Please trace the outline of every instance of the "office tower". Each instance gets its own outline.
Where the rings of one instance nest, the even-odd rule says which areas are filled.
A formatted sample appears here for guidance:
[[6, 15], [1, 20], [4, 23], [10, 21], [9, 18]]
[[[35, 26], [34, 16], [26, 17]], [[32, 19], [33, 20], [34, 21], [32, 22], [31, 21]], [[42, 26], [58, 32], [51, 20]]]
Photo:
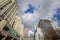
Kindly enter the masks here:
[[57, 27], [54, 21], [50, 19], [40, 19], [40, 20], [36, 27], [35, 36], [35, 40], [38, 40], [36, 39], [41, 40], [58, 40], [60, 37], [57, 33], [56, 29], [57, 31]]
[[15, 23], [15, 18], [17, 10], [18, 9], [17, 6], [16, 0], [0, 0], [0, 40], [19, 40], [20, 36], [17, 31], [14, 30], [13, 26]]

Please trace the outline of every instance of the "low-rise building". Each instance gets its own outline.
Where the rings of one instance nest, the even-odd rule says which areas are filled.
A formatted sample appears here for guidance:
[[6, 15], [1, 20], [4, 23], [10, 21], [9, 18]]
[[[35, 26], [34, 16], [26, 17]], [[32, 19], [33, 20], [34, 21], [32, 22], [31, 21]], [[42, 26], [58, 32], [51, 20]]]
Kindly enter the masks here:
[[24, 36], [23, 39], [26, 40], [30, 40], [28, 39], [28, 35], [29, 29], [28, 28], [24, 28], [23, 35]]
[[15, 23], [13, 27], [18, 33], [20, 36], [20, 40], [22, 40], [23, 36], [23, 32], [24, 28], [21, 17], [17, 16], [16, 15]]
[[24, 28], [24, 33], [23, 31], [24, 37], [28, 37], [29, 29], [28, 28]]

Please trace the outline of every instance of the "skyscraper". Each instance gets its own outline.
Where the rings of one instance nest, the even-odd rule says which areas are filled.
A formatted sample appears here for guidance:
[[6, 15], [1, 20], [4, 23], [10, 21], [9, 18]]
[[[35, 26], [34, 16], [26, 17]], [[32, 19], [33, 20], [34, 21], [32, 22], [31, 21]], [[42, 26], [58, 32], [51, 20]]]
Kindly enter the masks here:
[[59, 35], [57, 35], [57, 30], [56, 32], [57, 27], [54, 21], [50, 19], [40, 19], [40, 20], [36, 28], [35, 35], [36, 40], [38, 38], [40, 40], [40, 39], [43, 40], [57, 40], [59, 37]]
[[0, 40], [19, 40], [20, 36], [17, 31], [14, 30], [13, 26], [15, 23], [15, 18], [18, 7], [17, 6], [16, 0], [0, 0]]

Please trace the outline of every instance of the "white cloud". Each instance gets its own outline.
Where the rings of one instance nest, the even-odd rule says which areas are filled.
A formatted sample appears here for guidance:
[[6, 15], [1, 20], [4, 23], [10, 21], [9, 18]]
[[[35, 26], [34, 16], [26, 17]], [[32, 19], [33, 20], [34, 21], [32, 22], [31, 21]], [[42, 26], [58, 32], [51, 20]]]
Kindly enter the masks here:
[[29, 32], [30, 34], [34, 34], [34, 31], [33, 33], [30, 29]]
[[28, 13], [23, 15], [22, 17], [25, 27], [32, 28], [34, 28], [33, 25], [34, 27], [38, 19], [38, 15], [35, 11], [34, 14], [32, 14]]
[[60, 8], [60, 1], [59, 0], [55, 0], [51, 5], [49, 9], [51, 11], [47, 14], [49, 14], [48, 17], [52, 18], [55, 13], [56, 15], [56, 9], [59, 8]]
[[33, 34], [32, 37], [34, 34], [34, 32], [32, 32], [30, 29], [28, 35], [29, 37], [31, 33], [32, 34]]
[[[58, 0], [54, 0], [56, 1], [52, 3], [50, 8], [50, 12], [48, 16], [48, 17], [53, 18], [54, 15], [57, 14], [56, 11], [57, 8], [60, 8], [60, 1]], [[57, 18], [58, 17], [54, 17], [55, 22], [57, 25], [58, 27], [59, 22]]]
[[[19, 12], [17, 13], [22, 14], [19, 16], [22, 16], [23, 22], [25, 26], [26, 27], [30, 28], [34, 28], [35, 25], [38, 20], [42, 18], [47, 18], [48, 17], [52, 18], [54, 14], [53, 9], [59, 6], [60, 8], [60, 3], [59, 5], [60, 0], [17, 0], [17, 1], [19, 5]], [[28, 8], [28, 4], [31, 3], [36, 9], [36, 10], [33, 14], [27, 13], [29, 14], [25, 14], [24, 11], [25, 10]], [[37, 6], [40, 5], [40, 7]], [[56, 19], [56, 18], [55, 17], [55, 19]]]

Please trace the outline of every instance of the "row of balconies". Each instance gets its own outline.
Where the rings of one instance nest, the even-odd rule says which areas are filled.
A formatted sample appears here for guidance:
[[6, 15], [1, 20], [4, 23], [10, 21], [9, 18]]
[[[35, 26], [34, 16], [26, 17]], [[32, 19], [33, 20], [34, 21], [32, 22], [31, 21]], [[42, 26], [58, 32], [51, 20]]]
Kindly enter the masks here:
[[8, 19], [11, 21], [9, 23], [12, 27], [12, 25], [15, 20], [16, 12], [17, 8], [16, 6], [12, 13]]
[[19, 34], [8, 24], [7, 23], [5, 20], [2, 20], [0, 23], [0, 31], [2, 32], [4, 29], [7, 33], [8, 32], [13, 35], [17, 37], [19, 37]]
[[[20, 36], [14, 29], [13, 26], [14, 22], [15, 24], [15, 19], [17, 8], [17, 6], [15, 0], [2, 0], [1, 2], [0, 0], [1, 5], [0, 3], [0, 20], [1, 18], [0, 25], [0, 39], [3, 40], [19, 40]], [[5, 35], [4, 36], [4, 34], [5, 34]]]
[[8, 14], [4, 15], [5, 16], [4, 19], [8, 19], [9, 18], [11, 13], [12, 13], [12, 11], [15, 7], [17, 5], [13, 4], [8, 8], [9, 9], [5, 11], [7, 12], [4, 12]]
[[3, 6], [0, 8], [0, 12], [1, 10], [0, 15], [1, 17], [2, 13], [3, 15], [5, 11], [12, 5], [10, 1], [8, 2]]
[[7, 3], [11, 2], [11, 0], [0, 0], [0, 8], [4, 7], [4, 5], [5, 7]]
[[9, 11], [10, 13], [10, 11], [14, 5], [14, 3], [12, 3], [10, 4], [5, 7], [3, 7], [5, 8], [1, 10], [0, 15], [3, 19], [8, 13]]
[[[12, 2], [12, 0], [8, 0], [9, 2], [2, 7], [4, 9], [0, 10], [1, 12], [0, 12], [0, 17], [1, 19], [6, 19], [8, 22], [12, 26], [13, 23], [14, 21], [16, 19], [14, 18], [15, 16], [14, 15], [16, 15], [16, 10], [17, 10], [16, 2]], [[7, 0], [6, 0], [7, 1]]]
[[13, 35], [10, 35], [12, 34], [8, 32], [3, 30], [3, 31], [0, 32], [0, 40], [18, 40], [18, 38]]

